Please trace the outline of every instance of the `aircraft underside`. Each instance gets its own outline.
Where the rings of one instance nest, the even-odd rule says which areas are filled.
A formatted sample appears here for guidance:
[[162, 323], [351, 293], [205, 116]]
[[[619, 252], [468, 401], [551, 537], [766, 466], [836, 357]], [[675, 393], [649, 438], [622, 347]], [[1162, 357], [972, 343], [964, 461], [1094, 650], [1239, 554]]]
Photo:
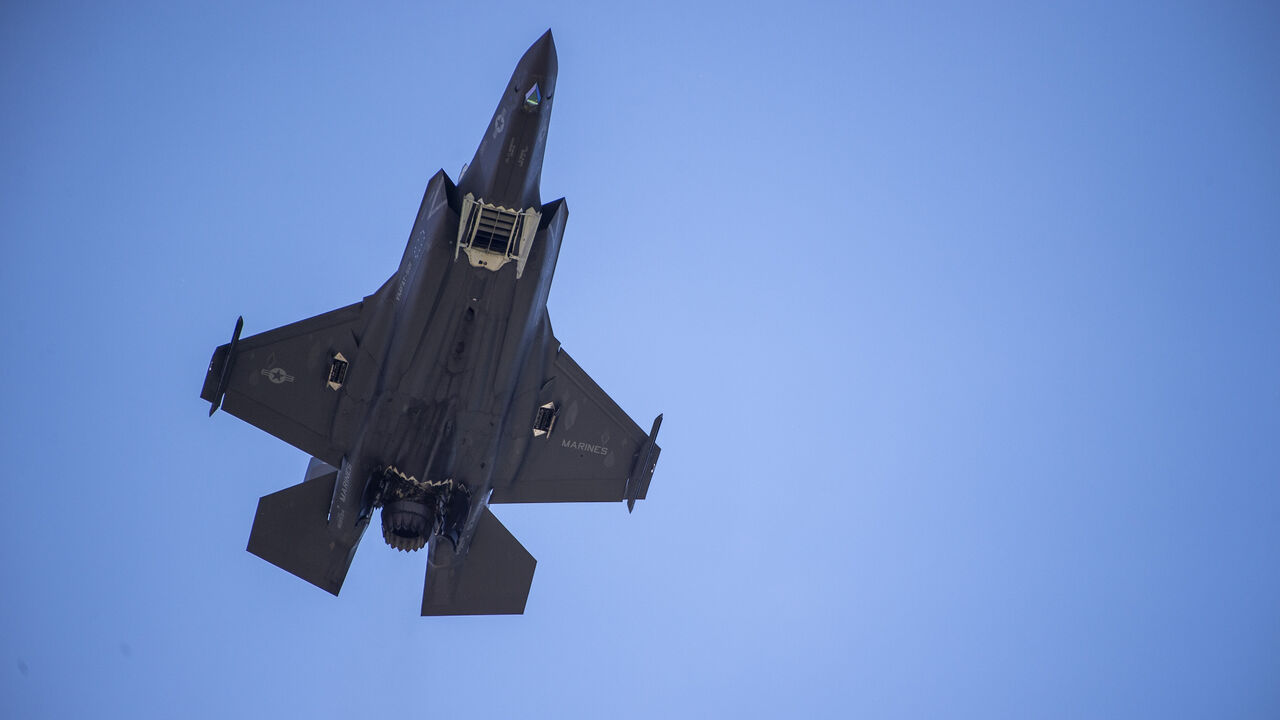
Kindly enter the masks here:
[[551, 330], [546, 304], [568, 212], [563, 199], [542, 205], [538, 185], [555, 83], [555, 49], [549, 30], [521, 59], [475, 156], [456, 184], [441, 170], [429, 183], [399, 269], [381, 288], [358, 303], [241, 339], [243, 320], [238, 320], [230, 342], [215, 349], [200, 396], [220, 408], [312, 455], [303, 482], [260, 498], [247, 550], [336, 596], [340, 590], [363, 532], [378, 512], [384, 543], [401, 552], [428, 551], [422, 615], [517, 614], [524, 611], [536, 561], [493, 515], [490, 505], [514, 502], [627, 502], [628, 509], [645, 497], [660, 451], [656, 441], [661, 415], [646, 434], [565, 352]]

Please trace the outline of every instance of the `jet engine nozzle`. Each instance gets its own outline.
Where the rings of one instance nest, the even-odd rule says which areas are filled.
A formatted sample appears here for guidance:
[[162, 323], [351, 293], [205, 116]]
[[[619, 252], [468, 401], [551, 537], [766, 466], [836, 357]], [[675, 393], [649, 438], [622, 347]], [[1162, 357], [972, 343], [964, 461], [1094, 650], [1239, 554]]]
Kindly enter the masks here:
[[419, 550], [426, 546], [433, 529], [435, 510], [421, 503], [410, 500], [398, 500], [386, 504], [382, 509], [382, 525], [384, 540], [393, 548], [402, 551], [410, 552]]

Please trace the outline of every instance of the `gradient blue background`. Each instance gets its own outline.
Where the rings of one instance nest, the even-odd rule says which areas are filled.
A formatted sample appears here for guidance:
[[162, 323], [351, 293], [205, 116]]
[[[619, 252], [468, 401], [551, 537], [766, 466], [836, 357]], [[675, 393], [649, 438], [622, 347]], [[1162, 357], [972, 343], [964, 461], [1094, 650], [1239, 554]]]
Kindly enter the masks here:
[[[659, 2], [626, 4], [397, 3], [370, 10], [345, 3], [5, 3], [0, 10], [0, 298], [5, 309], [1, 374], [0, 713], [7, 717], [469, 717], [1278, 718], [1280, 702], [1280, 15], [1270, 2], [860, 5], [795, 1], [764, 6]], [[348, 304], [377, 288], [396, 266], [428, 177], [469, 160], [517, 58], [550, 25], [559, 44], [559, 82], [542, 186], [545, 199], [568, 196], [571, 214], [549, 307], [564, 346], [642, 424], [664, 411], [663, 454], [648, 499], [629, 517], [622, 504], [498, 507], [498, 515], [540, 562], [524, 617], [419, 619], [424, 556], [393, 553], [370, 533], [337, 600], [243, 551], [258, 497], [301, 480], [307, 456], [197, 399], [209, 355], [243, 313], [250, 334]]]

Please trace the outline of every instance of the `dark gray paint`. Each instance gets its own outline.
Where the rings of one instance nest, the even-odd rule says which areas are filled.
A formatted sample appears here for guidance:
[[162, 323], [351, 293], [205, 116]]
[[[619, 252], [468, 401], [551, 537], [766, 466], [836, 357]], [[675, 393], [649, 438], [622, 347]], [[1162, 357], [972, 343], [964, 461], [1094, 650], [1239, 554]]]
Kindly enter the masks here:
[[[536, 562], [487, 509], [489, 503], [618, 501], [644, 499], [660, 449], [648, 435], [562, 350], [552, 331], [545, 306], [569, 210], [563, 199], [541, 206], [539, 181], [557, 71], [554, 43], [549, 30], [521, 58], [471, 163], [457, 185], [441, 170], [430, 180], [398, 270], [378, 291], [355, 304], [240, 340], [215, 349], [201, 397], [314, 456], [304, 483], [261, 498], [248, 549], [282, 568], [337, 595], [355, 550], [384, 492], [383, 469], [391, 466], [428, 483], [453, 479], [471, 493], [457, 536], [430, 535], [423, 615], [522, 613]], [[467, 193], [512, 209], [541, 208], [541, 221], [520, 279], [513, 261], [496, 270], [473, 267], [455, 250], [462, 200]], [[559, 411], [548, 437], [533, 437], [537, 408], [550, 401]], [[336, 391], [326, 384], [333, 359], [338, 352], [350, 362], [344, 385]], [[524, 96], [536, 82], [543, 98], [535, 109], [526, 105]]]

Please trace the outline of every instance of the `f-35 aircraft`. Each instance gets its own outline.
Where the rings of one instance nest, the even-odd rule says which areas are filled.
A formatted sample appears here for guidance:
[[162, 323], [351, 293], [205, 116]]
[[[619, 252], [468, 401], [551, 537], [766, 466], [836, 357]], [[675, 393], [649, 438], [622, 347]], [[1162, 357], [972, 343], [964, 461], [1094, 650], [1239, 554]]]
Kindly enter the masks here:
[[661, 414], [646, 434], [563, 350], [550, 325], [546, 304], [568, 214], [564, 198], [542, 205], [539, 184], [557, 74], [557, 58], [550, 30], [521, 57], [475, 154], [455, 184], [442, 170], [430, 179], [398, 270], [377, 291], [360, 302], [243, 339], [238, 319], [231, 342], [215, 349], [200, 394], [214, 413], [219, 407], [313, 456], [302, 483], [260, 498], [247, 550], [334, 595], [340, 591], [362, 533], [378, 508], [385, 543], [401, 551], [428, 550], [421, 615], [521, 614], [524, 610], [536, 562], [490, 511], [489, 505], [509, 503], [626, 501], [629, 512], [646, 495], [660, 451], [656, 441]]

